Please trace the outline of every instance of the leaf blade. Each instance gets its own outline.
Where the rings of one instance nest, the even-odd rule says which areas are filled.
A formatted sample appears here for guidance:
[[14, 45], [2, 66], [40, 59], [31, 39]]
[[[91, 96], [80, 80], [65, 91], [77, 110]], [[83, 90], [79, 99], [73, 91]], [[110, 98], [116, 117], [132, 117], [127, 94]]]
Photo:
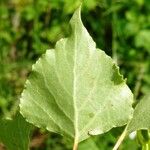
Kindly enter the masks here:
[[[102, 50], [96, 48], [95, 43], [83, 25], [81, 19], [80, 12], [80, 8], [77, 9], [72, 18], [70, 23], [72, 31], [70, 37], [58, 41], [54, 50], [47, 50], [46, 54], [44, 55], [33, 65], [32, 72], [26, 83], [26, 88], [23, 92], [20, 105], [21, 114], [26, 117], [28, 121], [39, 127], [47, 128], [50, 131], [59, 133], [73, 139], [77, 139], [78, 142], [82, 141], [90, 136], [89, 134], [94, 135], [101, 134], [116, 126], [120, 126], [126, 124], [128, 120], [132, 117], [132, 113], [133, 111], [132, 106], [133, 94], [127, 86], [122, 76], [119, 72], [119, 69], [110, 57], [105, 54]], [[33, 115], [32, 112], [33, 108], [35, 110]]]
[[140, 101], [137, 105], [134, 112], [133, 117], [129, 123], [127, 127], [127, 132], [129, 133], [137, 130], [144, 129], [150, 129], [150, 110], [149, 112], [150, 108], [150, 94], [146, 94]]
[[29, 147], [29, 135], [31, 127], [28, 122], [26, 122], [24, 118], [19, 114], [17, 114], [15, 118], [13, 120], [9, 120], [5, 119], [6, 120], [0, 120], [0, 141], [2, 141], [9, 150], [27, 150]]

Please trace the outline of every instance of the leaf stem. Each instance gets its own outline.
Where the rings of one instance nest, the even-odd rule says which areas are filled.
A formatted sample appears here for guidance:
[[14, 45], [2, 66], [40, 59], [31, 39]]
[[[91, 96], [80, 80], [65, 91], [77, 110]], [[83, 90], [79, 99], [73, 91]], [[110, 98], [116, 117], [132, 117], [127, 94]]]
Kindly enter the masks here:
[[78, 148], [78, 139], [75, 137], [74, 141], [73, 150], [77, 150]]
[[127, 131], [127, 129], [128, 125], [127, 125], [119, 138], [114, 147], [112, 150], [117, 150], [123, 141], [126, 135]]

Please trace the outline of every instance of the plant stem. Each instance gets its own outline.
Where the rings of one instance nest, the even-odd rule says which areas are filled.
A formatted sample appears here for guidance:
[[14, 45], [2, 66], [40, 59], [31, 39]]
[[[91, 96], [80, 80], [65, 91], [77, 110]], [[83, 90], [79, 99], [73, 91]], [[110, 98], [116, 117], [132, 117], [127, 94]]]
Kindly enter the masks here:
[[77, 150], [78, 148], [78, 139], [75, 137], [74, 141], [73, 150]]
[[145, 64], [141, 64], [139, 74], [137, 78], [137, 81], [135, 86], [134, 93], [135, 101], [137, 99], [140, 89], [142, 82], [143, 77], [145, 72], [145, 68], [147, 68], [143, 65]]
[[128, 125], [127, 125], [119, 138], [114, 147], [112, 150], [117, 150], [121, 144], [125, 137], [127, 132], [127, 129]]
[[142, 147], [142, 150], [149, 150], [149, 146], [147, 142], [146, 145], [145, 143]]
[[116, 25], [117, 27], [116, 23], [117, 19], [117, 15], [116, 12], [113, 12], [112, 17], [112, 21], [113, 19], [112, 24], [112, 54], [113, 60], [117, 63], [118, 60], [117, 55], [117, 44], [116, 37], [117, 39]]

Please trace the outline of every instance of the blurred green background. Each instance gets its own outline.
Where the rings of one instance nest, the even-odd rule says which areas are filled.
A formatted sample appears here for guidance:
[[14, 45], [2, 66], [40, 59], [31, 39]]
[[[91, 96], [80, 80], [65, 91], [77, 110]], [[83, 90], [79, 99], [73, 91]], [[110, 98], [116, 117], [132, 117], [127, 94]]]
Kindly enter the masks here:
[[[69, 33], [68, 23], [74, 11], [82, 0], [0, 0], [0, 117], [9, 117], [13, 115], [17, 109], [19, 101], [20, 93], [22, 92], [24, 83], [29, 73], [30, 73], [32, 64], [48, 49], [53, 48], [57, 40], [58, 40], [62, 37], [66, 37]], [[82, 18], [83, 22], [99, 48], [102, 49], [116, 61], [120, 67], [121, 72], [127, 80], [129, 86], [133, 92], [135, 97], [135, 101], [145, 94], [150, 90], [150, 0], [84, 0], [82, 7]], [[67, 150], [71, 149], [71, 143], [68, 143], [65, 139], [58, 135], [45, 132], [47, 131], [35, 129], [32, 134], [30, 147], [34, 150]], [[124, 128], [117, 128], [112, 130], [104, 135], [93, 137], [88, 140], [81, 143], [79, 149], [82, 150], [108, 150], [112, 148], [123, 129]], [[141, 149], [140, 143], [137, 138], [131, 139], [127, 137], [121, 146], [119, 150], [136, 150]], [[0, 149], [4, 149], [1, 143]]]

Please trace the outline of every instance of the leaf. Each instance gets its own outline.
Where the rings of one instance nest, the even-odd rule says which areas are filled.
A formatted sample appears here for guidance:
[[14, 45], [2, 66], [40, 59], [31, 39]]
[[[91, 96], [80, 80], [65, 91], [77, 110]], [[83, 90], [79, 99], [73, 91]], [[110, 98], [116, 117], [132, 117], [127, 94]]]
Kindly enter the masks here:
[[130, 132], [142, 129], [150, 129], [150, 94], [148, 94], [144, 96], [137, 105], [134, 112], [132, 120], [130, 122], [127, 127], [127, 132], [130, 133]]
[[96, 144], [94, 140], [91, 138], [89, 138], [89, 139], [83, 142], [82, 141], [79, 145], [79, 148], [77, 149], [82, 150], [99, 150], [99, 149]]
[[135, 45], [140, 48], [143, 47], [149, 52], [150, 52], [150, 37], [149, 39], [150, 35], [150, 30], [145, 30], [147, 29], [143, 30], [142, 30], [139, 32], [138, 33], [135, 37]]
[[26, 82], [26, 87], [23, 92], [20, 101], [20, 110], [23, 116], [31, 123], [42, 128], [46, 128], [47, 130], [61, 134], [72, 140], [75, 139], [77, 143], [82, 141], [93, 135], [101, 134], [109, 130], [114, 127], [126, 124], [131, 117], [133, 112], [132, 105], [133, 96], [125, 81], [120, 73], [118, 68], [110, 57], [105, 54], [102, 50], [96, 48], [96, 45], [83, 25], [80, 16], [80, 8], [75, 11], [75, 12], [70, 22], [71, 28], [71, 35], [67, 38], [62, 39], [56, 43], [55, 49], [47, 50], [45, 54], [34, 64], [29, 78]]
[[24, 118], [19, 114], [17, 114], [17, 116], [13, 119], [15, 120], [10, 120], [6, 119], [4, 120], [0, 120], [0, 141], [2, 141], [5, 146], [6, 146], [8, 150], [28, 150], [29, 140], [30, 126], [28, 122], [26, 122]]

